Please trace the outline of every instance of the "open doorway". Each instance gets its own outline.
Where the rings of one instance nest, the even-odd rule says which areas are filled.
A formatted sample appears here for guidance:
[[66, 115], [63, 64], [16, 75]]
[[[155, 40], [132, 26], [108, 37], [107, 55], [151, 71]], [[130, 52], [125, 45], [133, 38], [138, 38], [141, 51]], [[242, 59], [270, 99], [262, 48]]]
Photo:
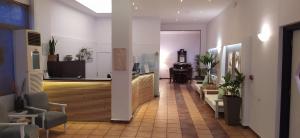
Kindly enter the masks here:
[[198, 31], [161, 31], [160, 34], [160, 70], [159, 68], [160, 73], [159, 75], [161, 79], [166, 79], [170, 78], [169, 69], [170, 68], [177, 62], [177, 53], [180, 49], [184, 49], [187, 53], [187, 63], [193, 64], [192, 65], [192, 67], [195, 68], [195, 61], [194, 63], [195, 56], [201, 52], [201, 32], [200, 30]]
[[299, 117], [300, 113], [299, 107], [300, 103], [300, 65], [299, 55], [298, 53], [300, 49], [300, 23], [289, 25], [283, 27], [282, 62], [282, 67], [281, 94], [280, 127], [280, 138], [290, 137], [293, 138], [299, 136], [300, 134], [298, 130], [300, 123]]

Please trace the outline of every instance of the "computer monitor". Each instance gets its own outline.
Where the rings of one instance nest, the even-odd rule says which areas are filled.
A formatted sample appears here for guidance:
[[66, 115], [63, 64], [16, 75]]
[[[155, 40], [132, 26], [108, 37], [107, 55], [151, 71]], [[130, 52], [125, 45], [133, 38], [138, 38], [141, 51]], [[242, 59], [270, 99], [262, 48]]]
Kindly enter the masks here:
[[140, 71], [140, 66], [139, 68], [140, 63], [134, 63], [132, 71], [135, 73], [139, 73]]

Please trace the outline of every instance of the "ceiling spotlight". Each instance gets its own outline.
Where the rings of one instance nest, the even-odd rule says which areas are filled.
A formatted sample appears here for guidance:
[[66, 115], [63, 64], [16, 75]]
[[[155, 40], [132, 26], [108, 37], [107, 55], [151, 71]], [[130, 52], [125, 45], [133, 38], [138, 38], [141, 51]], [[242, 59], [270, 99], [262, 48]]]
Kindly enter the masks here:
[[184, 0], [181, 0], [181, 4], [183, 1]]
[[177, 12], [177, 14], [180, 14], [181, 13], [179, 9]]
[[135, 6], [135, 3], [133, 1], [132, 5]]
[[138, 6], [135, 6], [134, 9], [137, 10], [138, 10]]

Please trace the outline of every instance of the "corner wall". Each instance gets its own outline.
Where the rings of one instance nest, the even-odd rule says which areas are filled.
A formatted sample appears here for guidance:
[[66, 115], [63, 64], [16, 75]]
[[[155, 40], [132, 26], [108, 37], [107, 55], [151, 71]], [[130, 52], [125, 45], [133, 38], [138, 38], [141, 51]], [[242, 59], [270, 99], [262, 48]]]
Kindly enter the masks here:
[[[220, 46], [224, 46], [241, 42], [245, 46], [250, 46], [252, 50], [251, 51], [250, 61], [252, 66], [250, 70], [251, 74], [254, 75], [254, 81], [248, 82], [252, 90], [247, 98], [249, 105], [249, 126], [259, 135], [264, 138], [274, 138], [279, 137], [279, 124], [281, 81], [281, 59], [280, 28], [282, 25], [286, 25], [300, 20], [300, 14], [294, 14], [300, 12], [298, 5], [300, 5], [300, 1], [290, 0], [281, 1], [279, 0], [253, 0], [249, 1], [241, 0], [234, 0], [238, 3], [233, 3], [222, 13], [208, 24], [207, 31], [207, 38], [208, 49]], [[261, 27], [265, 24], [269, 25], [272, 33], [270, 40], [264, 43], [258, 40], [257, 35], [260, 31]]]

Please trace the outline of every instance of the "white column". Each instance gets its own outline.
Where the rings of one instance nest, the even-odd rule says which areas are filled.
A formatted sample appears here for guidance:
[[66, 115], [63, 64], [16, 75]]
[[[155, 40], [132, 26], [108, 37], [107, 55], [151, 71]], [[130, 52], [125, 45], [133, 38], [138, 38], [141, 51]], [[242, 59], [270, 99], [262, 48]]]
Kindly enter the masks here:
[[131, 0], [112, 0], [112, 38], [113, 60], [114, 58], [114, 49], [122, 48], [126, 48], [126, 70], [115, 70], [113, 61], [112, 78], [112, 116], [111, 120], [118, 121], [128, 121], [131, 119], [132, 115], [131, 103], [132, 95], [131, 81], [132, 79], [132, 35], [132, 5]]

